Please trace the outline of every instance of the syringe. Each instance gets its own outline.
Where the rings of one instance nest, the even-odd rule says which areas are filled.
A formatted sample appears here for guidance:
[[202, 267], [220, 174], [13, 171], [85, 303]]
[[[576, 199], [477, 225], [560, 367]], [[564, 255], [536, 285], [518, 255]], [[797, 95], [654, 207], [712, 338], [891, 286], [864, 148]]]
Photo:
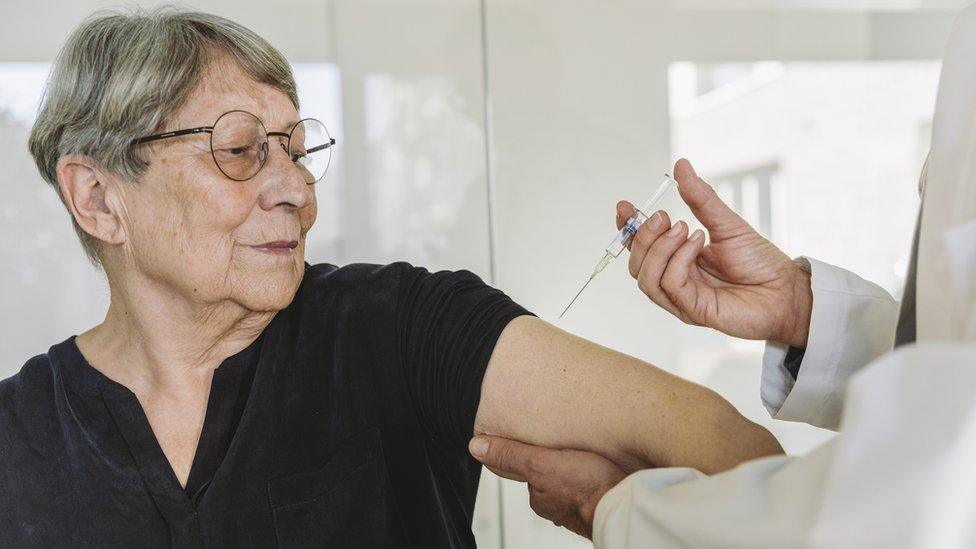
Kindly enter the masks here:
[[612, 259], [620, 255], [633, 238], [639, 228], [648, 218], [649, 214], [653, 213], [656, 206], [672, 188], [677, 188], [677, 182], [668, 174], [664, 174], [665, 178], [654, 194], [634, 214], [620, 230], [606, 249], [606, 253], [574, 298], [558, 317], [561, 318], [575, 302], [593, 279], [609, 264]]

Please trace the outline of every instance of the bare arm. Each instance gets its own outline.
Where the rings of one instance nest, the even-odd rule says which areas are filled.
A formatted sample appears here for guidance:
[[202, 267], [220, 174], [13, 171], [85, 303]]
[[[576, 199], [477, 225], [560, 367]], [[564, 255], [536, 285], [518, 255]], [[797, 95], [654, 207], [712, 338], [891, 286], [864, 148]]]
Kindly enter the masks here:
[[650, 466], [690, 466], [709, 474], [729, 469], [742, 461], [783, 452], [780, 446], [768, 431], [742, 417], [731, 405], [714, 392], [634, 358], [571, 335], [539, 319], [526, 316], [510, 321], [496, 344], [482, 384], [481, 399], [475, 422], [475, 433], [508, 438], [543, 446], [583, 450], [601, 454], [628, 472]]

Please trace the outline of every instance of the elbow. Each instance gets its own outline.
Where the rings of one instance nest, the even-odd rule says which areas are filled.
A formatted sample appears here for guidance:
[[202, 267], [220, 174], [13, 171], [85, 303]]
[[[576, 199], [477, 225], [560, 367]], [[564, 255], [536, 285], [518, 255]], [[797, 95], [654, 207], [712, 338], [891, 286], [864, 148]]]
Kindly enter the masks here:
[[705, 412], [709, 417], [702, 423], [706, 426], [704, 435], [709, 447], [704, 454], [711, 457], [701, 470], [707, 474], [718, 473], [732, 468], [744, 462], [764, 457], [784, 454], [783, 449], [776, 438], [764, 427], [746, 418], [731, 404], [714, 393], [714, 401]]
[[657, 465], [667, 467], [690, 467], [709, 475], [726, 471], [746, 461], [784, 453], [776, 439], [768, 430], [744, 417], [737, 409], [715, 392], [700, 386], [695, 392], [682, 401], [678, 424], [671, 426], [672, 438], [666, 442]]
[[715, 472], [720, 472], [734, 467], [746, 461], [772, 456], [784, 454], [784, 450], [775, 437], [766, 428], [743, 417], [734, 431], [738, 433], [735, 443], [727, 446], [726, 458]]

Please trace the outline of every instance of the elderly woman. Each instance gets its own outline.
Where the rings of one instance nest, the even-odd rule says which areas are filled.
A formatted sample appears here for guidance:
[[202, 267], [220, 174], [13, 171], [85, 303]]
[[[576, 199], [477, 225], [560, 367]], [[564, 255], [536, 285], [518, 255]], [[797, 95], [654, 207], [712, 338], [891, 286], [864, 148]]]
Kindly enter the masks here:
[[653, 367], [557, 330], [467, 272], [431, 272], [408, 265], [306, 265], [305, 239], [316, 218], [315, 184], [325, 173], [334, 143], [319, 121], [302, 118], [289, 65], [279, 52], [254, 33], [222, 17], [166, 9], [149, 13], [99, 15], [83, 23], [68, 40], [55, 64], [29, 146], [44, 179], [60, 192], [88, 254], [104, 269], [112, 294], [105, 321], [29, 360], [18, 374], [0, 383], [0, 546], [194, 546], [473, 547], [470, 525], [481, 466], [466, 451], [473, 433], [488, 433], [553, 447], [589, 450], [604, 455], [626, 472], [640, 467], [683, 465], [714, 473], [756, 456], [782, 451], [768, 432], [746, 420], [716, 394]]

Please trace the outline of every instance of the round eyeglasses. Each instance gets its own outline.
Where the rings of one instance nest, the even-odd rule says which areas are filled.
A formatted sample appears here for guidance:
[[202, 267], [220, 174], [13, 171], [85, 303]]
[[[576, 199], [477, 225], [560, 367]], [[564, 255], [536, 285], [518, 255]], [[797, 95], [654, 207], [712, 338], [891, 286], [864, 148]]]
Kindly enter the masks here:
[[313, 118], [301, 119], [287, 132], [267, 132], [261, 120], [247, 111], [233, 110], [221, 115], [213, 125], [172, 131], [143, 137], [133, 140], [130, 144], [135, 145], [175, 137], [199, 133], [209, 133], [212, 156], [219, 170], [230, 179], [243, 182], [255, 176], [266, 164], [269, 153], [269, 137], [285, 138], [281, 145], [291, 160], [301, 171], [305, 182], [310, 185], [322, 180], [331, 163], [332, 151], [336, 143], [323, 123]]

